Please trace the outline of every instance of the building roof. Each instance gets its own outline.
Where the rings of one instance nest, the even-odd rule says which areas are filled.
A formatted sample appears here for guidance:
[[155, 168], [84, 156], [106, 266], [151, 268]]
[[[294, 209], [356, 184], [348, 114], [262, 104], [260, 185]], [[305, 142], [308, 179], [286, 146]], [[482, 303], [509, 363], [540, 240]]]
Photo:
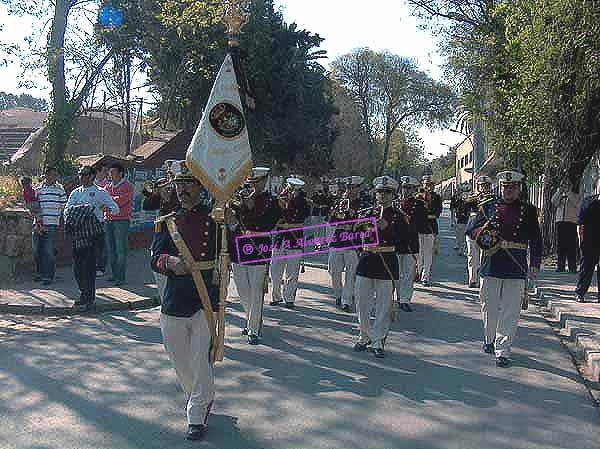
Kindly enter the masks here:
[[145, 160], [149, 159], [159, 152], [170, 142], [179, 135], [183, 133], [183, 130], [178, 130], [174, 131], [161, 131], [146, 142], [132, 151], [132, 154], [136, 157], [140, 157]]
[[37, 112], [29, 108], [22, 107], [18, 107], [0, 111], [0, 127], [10, 127], [31, 128], [35, 129], [40, 128], [47, 117], [47, 112]]
[[107, 164], [118, 162], [122, 164], [126, 167], [134, 164], [135, 160], [134, 156], [121, 157], [114, 155], [94, 154], [96, 155], [87, 155], [81, 156], [76, 159], [80, 166], [92, 166], [96, 165], [101, 162]]

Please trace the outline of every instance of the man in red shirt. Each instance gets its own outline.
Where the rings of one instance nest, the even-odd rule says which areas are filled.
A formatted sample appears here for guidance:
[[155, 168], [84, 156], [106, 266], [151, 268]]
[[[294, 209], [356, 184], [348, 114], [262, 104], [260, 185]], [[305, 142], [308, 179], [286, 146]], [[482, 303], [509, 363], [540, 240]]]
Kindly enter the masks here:
[[112, 279], [117, 287], [126, 283], [126, 272], [129, 226], [132, 213], [134, 188], [132, 184], [124, 178], [124, 168], [120, 163], [115, 163], [110, 166], [109, 170], [111, 181], [105, 188], [115, 202], [119, 207], [119, 213], [115, 215], [109, 211], [105, 212], [105, 239], [112, 275]]

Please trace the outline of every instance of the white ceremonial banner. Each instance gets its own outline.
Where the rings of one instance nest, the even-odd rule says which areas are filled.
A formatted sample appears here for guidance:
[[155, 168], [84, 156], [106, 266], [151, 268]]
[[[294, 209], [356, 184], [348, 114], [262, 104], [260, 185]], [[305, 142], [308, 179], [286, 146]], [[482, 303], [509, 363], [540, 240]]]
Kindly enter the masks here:
[[252, 166], [252, 157], [247, 128], [232, 58], [228, 53], [219, 71], [206, 107], [186, 155], [187, 164], [193, 175], [202, 182], [219, 203], [229, 200], [231, 196], [251, 172]]

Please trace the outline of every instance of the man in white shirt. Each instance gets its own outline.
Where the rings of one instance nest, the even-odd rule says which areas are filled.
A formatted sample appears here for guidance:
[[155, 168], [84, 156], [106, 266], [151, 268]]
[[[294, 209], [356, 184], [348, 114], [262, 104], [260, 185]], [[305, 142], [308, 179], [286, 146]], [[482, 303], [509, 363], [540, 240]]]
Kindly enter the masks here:
[[[83, 205], [87, 205], [93, 208], [94, 215], [99, 223], [103, 223], [103, 212], [107, 211], [113, 214], [119, 214], [119, 207], [113, 200], [107, 191], [98, 187], [94, 183], [94, 179], [95, 171], [93, 167], [87, 166], [80, 170], [79, 175], [81, 186], [72, 191], [66, 204], [64, 213], [65, 219], [68, 216], [70, 208]], [[78, 247], [74, 247], [74, 273], [81, 292], [80, 300], [75, 302], [75, 305], [92, 305], [95, 299], [95, 273], [97, 253], [99, 246], [105, 237], [101, 235], [93, 238], [91, 244], [81, 245]]]
[[577, 249], [578, 245], [577, 232], [577, 221], [579, 210], [581, 206], [583, 198], [581, 194], [575, 192], [575, 189], [566, 182], [554, 194], [551, 201], [556, 209], [556, 216], [555, 220], [556, 224], [557, 250], [557, 272], [564, 272], [567, 259], [569, 271], [573, 273], [577, 272]]
[[58, 171], [53, 167], [47, 167], [45, 171], [44, 181], [35, 189], [40, 209], [40, 214], [34, 219], [34, 228], [32, 236], [33, 248], [36, 259], [40, 261], [38, 265], [39, 271], [36, 280], [41, 280], [45, 286], [49, 285], [53, 282], [55, 274], [55, 245], [57, 230], [60, 223], [63, 210], [67, 199], [65, 191], [62, 185], [57, 182]]

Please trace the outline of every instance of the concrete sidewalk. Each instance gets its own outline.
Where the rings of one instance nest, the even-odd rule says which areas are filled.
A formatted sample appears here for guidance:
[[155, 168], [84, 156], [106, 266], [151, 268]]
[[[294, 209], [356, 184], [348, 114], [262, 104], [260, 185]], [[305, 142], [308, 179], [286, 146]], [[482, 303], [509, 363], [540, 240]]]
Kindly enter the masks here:
[[586, 297], [587, 303], [577, 303], [574, 298], [574, 290], [577, 280], [577, 274], [569, 273], [558, 273], [553, 271], [553, 267], [548, 267], [540, 273], [538, 288], [541, 293], [540, 304], [545, 311], [544, 315], [549, 323], [561, 337], [564, 343], [569, 349], [581, 373], [590, 384], [590, 391], [600, 403], [600, 392], [598, 382], [600, 382], [600, 303], [596, 302], [597, 294], [596, 275]]
[[[14, 284], [3, 285], [0, 289], [0, 313], [6, 313], [36, 315], [70, 315], [91, 312], [85, 312], [80, 308], [73, 308], [73, 302], [81, 296], [74, 277], [72, 266], [58, 268], [55, 282], [51, 285], [46, 287], [31, 278]], [[108, 281], [109, 275], [98, 279], [96, 283], [96, 312], [137, 309], [153, 307], [159, 304], [157, 291], [153, 276], [149, 266], [149, 254], [146, 250], [129, 253], [127, 274], [128, 284], [121, 287], [115, 287]]]

